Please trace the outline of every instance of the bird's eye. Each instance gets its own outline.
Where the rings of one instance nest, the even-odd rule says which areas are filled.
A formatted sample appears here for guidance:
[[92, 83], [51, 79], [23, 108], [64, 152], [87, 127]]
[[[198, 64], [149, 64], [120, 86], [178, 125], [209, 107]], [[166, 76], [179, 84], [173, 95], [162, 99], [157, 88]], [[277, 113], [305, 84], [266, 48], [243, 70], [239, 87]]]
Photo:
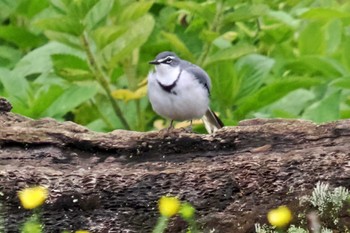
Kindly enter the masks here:
[[169, 64], [173, 61], [171, 58], [167, 58], [165, 62]]

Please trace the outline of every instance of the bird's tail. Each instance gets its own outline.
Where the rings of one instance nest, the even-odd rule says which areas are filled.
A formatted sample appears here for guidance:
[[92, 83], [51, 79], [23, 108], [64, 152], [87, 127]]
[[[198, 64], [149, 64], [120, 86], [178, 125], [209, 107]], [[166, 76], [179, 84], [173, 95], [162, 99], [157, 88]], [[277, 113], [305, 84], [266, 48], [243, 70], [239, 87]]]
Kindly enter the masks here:
[[205, 114], [202, 118], [203, 122], [205, 127], [209, 134], [210, 133], [214, 133], [225, 125], [223, 123], [216, 114], [209, 108], [208, 109]]

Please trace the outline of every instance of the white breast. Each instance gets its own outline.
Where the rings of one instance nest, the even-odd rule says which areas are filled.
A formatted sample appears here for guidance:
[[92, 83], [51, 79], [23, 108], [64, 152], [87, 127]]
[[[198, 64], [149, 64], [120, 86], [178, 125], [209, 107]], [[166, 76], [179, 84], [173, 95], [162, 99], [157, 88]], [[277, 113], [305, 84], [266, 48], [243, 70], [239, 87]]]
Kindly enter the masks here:
[[165, 75], [159, 72], [159, 68], [156, 72], [151, 72], [148, 77], [148, 95], [154, 111], [160, 115], [167, 118], [178, 121], [189, 120], [200, 118], [204, 115], [208, 108], [209, 102], [209, 97], [208, 92], [204, 86], [198, 82], [196, 78], [184, 70], [182, 71], [181, 75], [171, 93], [167, 92], [161, 88], [157, 80], [164, 85], [171, 85], [176, 79], [178, 75], [173, 69], [168, 69], [171, 71]]

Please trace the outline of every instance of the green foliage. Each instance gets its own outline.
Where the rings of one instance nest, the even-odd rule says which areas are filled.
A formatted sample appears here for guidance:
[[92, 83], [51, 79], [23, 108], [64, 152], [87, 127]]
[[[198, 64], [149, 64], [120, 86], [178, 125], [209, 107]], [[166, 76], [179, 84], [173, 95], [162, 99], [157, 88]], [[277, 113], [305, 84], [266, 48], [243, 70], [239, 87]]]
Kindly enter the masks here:
[[42, 233], [43, 231], [43, 227], [38, 215], [39, 214], [33, 214], [31, 217], [26, 220], [22, 227], [20, 232], [23, 233]]
[[212, 78], [212, 107], [229, 126], [243, 119], [257, 117], [279, 117], [308, 119], [319, 123], [350, 117], [350, 77], [350, 35], [347, 29], [350, 23], [350, 4], [346, 1], [237, 1], [161, 1], [89, 0], [79, 1], [57, 0], [44, 1], [36, 0], [20, 0], [16, 1], [0, 0], [0, 95], [9, 99], [14, 107], [13, 111], [33, 118], [54, 117], [60, 120], [73, 120], [94, 130], [105, 131], [121, 128], [145, 131], [153, 129], [153, 122], [160, 118], [152, 110], [146, 96], [143, 82], [151, 68], [148, 63], [159, 51], [172, 50], [182, 57], [203, 67]]

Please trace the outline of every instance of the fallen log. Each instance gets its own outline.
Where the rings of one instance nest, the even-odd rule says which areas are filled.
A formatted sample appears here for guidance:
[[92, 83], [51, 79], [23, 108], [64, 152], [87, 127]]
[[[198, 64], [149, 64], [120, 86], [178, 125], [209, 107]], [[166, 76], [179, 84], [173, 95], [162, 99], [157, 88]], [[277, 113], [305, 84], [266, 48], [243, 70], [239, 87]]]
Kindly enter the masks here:
[[[254, 223], [265, 223], [267, 211], [280, 205], [287, 205], [296, 213], [307, 207], [298, 205], [300, 196], [310, 194], [317, 181], [327, 182], [332, 186], [342, 186], [350, 188], [350, 120], [343, 120], [319, 125], [303, 120], [269, 119], [257, 119], [244, 121], [234, 127], [226, 127], [211, 135], [194, 134], [176, 130], [168, 134], [157, 132], [138, 132], [118, 130], [108, 133], [93, 132], [84, 127], [71, 122], [58, 122], [53, 119], [43, 119], [35, 120], [9, 112], [11, 108], [6, 100], [0, 98], [0, 188], [6, 232], [16, 232], [30, 212], [22, 209], [16, 194], [22, 188], [38, 184], [48, 187], [50, 194], [42, 210], [42, 218], [46, 232], [61, 232], [67, 230], [88, 229], [92, 232], [151, 232], [157, 220], [157, 201], [161, 196], [171, 194], [191, 203], [195, 206], [197, 219], [204, 231], [245, 233], [254, 232]], [[173, 218], [167, 232], [181, 232], [187, 225], [179, 218]], [[349, 226], [350, 214], [344, 214], [340, 220], [341, 226]]]

